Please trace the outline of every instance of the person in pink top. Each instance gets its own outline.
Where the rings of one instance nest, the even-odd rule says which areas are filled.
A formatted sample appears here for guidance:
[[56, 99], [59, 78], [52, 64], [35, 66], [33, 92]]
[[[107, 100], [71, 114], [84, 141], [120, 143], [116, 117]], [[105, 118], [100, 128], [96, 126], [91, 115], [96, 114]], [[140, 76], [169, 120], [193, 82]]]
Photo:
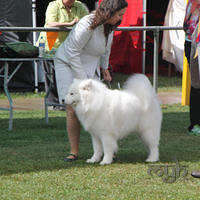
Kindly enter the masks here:
[[[190, 136], [191, 135], [193, 135], [200, 136], [200, 103], [199, 105], [200, 99], [200, 87], [197, 87], [198, 84], [193, 81], [194, 79], [199, 83], [199, 77], [195, 79], [197, 75], [197, 74], [194, 69], [193, 71], [194, 65], [194, 52], [193, 48], [194, 38], [192, 37], [196, 37], [193, 34], [199, 22], [200, 12], [200, 0], [189, 0], [186, 8], [186, 12], [184, 21], [185, 41], [185, 54], [189, 64], [190, 68], [191, 85], [190, 96], [190, 125], [188, 128]], [[191, 173], [191, 176], [195, 178], [200, 178], [200, 170], [196, 170]]]
[[[190, 67], [191, 59], [190, 61], [192, 39], [192, 35], [198, 23], [200, 15], [200, 0], [189, 0], [187, 4], [186, 11], [183, 28], [184, 28], [185, 34], [185, 55], [188, 61]], [[200, 88], [194, 87], [191, 83], [190, 98], [190, 125], [188, 128], [190, 136], [191, 135], [196, 135], [199, 133], [200, 136], [200, 103], [199, 105], [200, 99]], [[190, 76], [192, 77], [193, 74], [191, 72]]]

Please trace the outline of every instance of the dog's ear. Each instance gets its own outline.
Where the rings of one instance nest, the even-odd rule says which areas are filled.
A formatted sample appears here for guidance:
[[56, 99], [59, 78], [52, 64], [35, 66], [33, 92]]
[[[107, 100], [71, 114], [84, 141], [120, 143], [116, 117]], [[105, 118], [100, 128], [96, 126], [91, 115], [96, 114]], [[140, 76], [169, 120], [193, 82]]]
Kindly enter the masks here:
[[92, 87], [92, 81], [93, 80], [89, 79], [85, 81], [84, 82], [82, 89], [85, 90], [90, 91]]

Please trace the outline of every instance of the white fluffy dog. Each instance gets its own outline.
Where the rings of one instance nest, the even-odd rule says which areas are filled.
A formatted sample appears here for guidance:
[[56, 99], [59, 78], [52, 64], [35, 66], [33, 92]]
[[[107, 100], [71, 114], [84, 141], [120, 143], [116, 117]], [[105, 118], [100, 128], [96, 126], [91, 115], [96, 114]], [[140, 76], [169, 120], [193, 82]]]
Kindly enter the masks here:
[[91, 134], [92, 138], [94, 154], [91, 158], [86, 161], [90, 163], [100, 162], [103, 154], [105, 155], [100, 163], [102, 165], [107, 164], [111, 164], [113, 160], [113, 156], [118, 150], [117, 140], [122, 138], [135, 131], [140, 137], [148, 149], [149, 155], [145, 162], [155, 162], [159, 160], [159, 144], [162, 115], [160, 104], [150, 82], [146, 76], [141, 74], [136, 74], [129, 78], [123, 90], [111, 90], [106, 87], [106, 85], [99, 81], [90, 79], [84, 80], [75, 80], [71, 86], [65, 100], [67, 104], [73, 106], [78, 118], [86, 131], [87, 131]]

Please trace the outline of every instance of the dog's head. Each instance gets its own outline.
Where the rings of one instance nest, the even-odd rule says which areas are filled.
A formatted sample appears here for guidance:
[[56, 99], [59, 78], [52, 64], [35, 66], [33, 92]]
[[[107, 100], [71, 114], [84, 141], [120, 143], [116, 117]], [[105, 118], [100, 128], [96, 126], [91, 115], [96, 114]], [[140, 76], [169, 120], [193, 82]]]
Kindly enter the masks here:
[[89, 110], [90, 109], [92, 110], [99, 106], [100, 97], [99, 99], [100, 90], [102, 83], [100, 83], [97, 81], [91, 79], [81, 80], [76, 80], [76, 78], [70, 87], [65, 99], [66, 104], [70, 105], [75, 108], [78, 104], [82, 106], [84, 108], [85, 112]]
[[90, 93], [92, 88], [92, 81], [91, 79], [85, 80], [80, 80], [74, 79], [73, 83], [72, 84], [69, 89], [68, 93], [65, 98], [65, 103], [74, 107], [81, 101], [82, 101], [86, 100]]
[[73, 107], [77, 105], [77, 104], [80, 100], [79, 88], [80, 80], [74, 79], [74, 80], [70, 87], [69, 88], [67, 95], [65, 97], [65, 102], [67, 105], [71, 105]]

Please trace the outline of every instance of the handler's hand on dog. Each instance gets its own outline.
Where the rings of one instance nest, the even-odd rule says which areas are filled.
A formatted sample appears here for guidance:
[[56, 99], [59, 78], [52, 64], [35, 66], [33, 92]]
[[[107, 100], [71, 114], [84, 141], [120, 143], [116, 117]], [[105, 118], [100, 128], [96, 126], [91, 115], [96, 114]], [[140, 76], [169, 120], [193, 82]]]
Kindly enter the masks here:
[[102, 69], [102, 72], [104, 81], [109, 81], [109, 83], [112, 79], [112, 78], [108, 69]]

